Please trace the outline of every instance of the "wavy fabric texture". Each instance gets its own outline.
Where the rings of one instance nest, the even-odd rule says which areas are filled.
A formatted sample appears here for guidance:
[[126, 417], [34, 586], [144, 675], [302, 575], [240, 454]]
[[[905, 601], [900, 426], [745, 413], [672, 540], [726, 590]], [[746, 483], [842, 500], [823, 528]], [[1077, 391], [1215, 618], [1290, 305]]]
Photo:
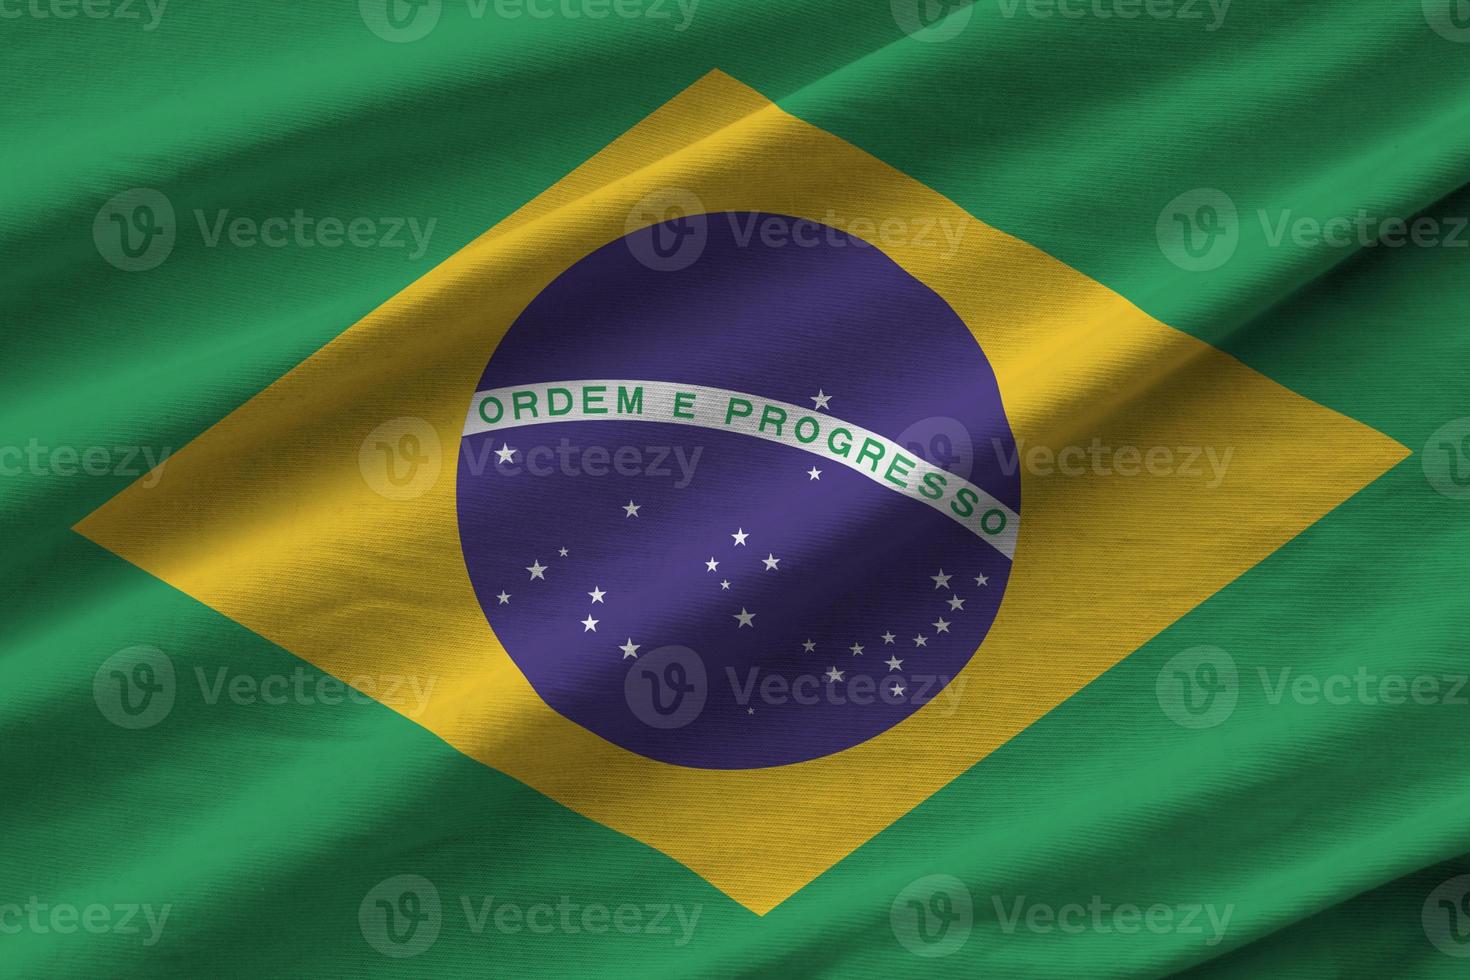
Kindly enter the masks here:
[[[1444, 247], [1309, 247], [1272, 239], [1283, 218], [1432, 218], [1445, 229], [1470, 212], [1470, 47], [1434, 29], [1432, 5], [1261, 1], [1212, 20], [1041, 17], [997, 0], [950, 13], [951, 36], [908, 37], [887, 5], [702, 2], [684, 18], [496, 16], [496, 8], [444, 2], [437, 28], [417, 42], [385, 42], [354, 4], [166, 6], [158, 21], [24, 16], [3, 20], [0, 213], [0, 445], [19, 448], [20, 471], [1, 476], [0, 704], [0, 976], [894, 976], [1459, 976], [1464, 967], [1425, 934], [1425, 904], [1440, 885], [1470, 871], [1462, 705], [1273, 700], [1281, 677], [1464, 675], [1470, 503], [1436, 491], [1419, 458], [1441, 428], [1470, 413], [1467, 251]], [[138, 478], [122, 458], [177, 451], [715, 67], [757, 88], [789, 113], [848, 141], [1268, 378], [1414, 449], [1415, 453], [762, 917], [674, 861], [474, 760], [370, 698], [279, 705], [204, 694], [235, 678], [319, 676], [312, 665], [95, 545], [71, 529]], [[412, 221], [433, 233], [397, 249], [209, 245], [212, 222], [295, 214]], [[672, 934], [470, 928], [484, 902], [555, 906], [565, 896], [579, 905], [699, 908], [691, 940]], [[129, 732], [98, 712], [93, 679], [108, 657], [139, 644], [167, 651], [186, 689], [163, 725]], [[104, 201], [138, 186], [162, 192], [178, 214], [178, 243], [158, 268], [127, 274], [99, 258], [92, 225]], [[437, 884], [446, 924], [431, 950], [409, 960], [386, 957], [364, 938], [359, 906], [380, 881], [415, 873]], [[1240, 673], [1239, 705], [1215, 728], [1183, 728], [1160, 709], [1157, 679], [1179, 652], [1206, 644], [1229, 652]], [[897, 938], [893, 904], [912, 882], [939, 873], [962, 880], [975, 902], [969, 940], [944, 958], [920, 958]], [[1172, 201], [1201, 188], [1223, 191], [1239, 213], [1239, 247], [1218, 269], [1186, 271], [1160, 245], [1157, 222]], [[1219, 942], [1186, 930], [1030, 929], [1011, 910], [1088, 903], [1231, 910]], [[1031, 407], [1058, 441], [1079, 441], [1162, 378], [1060, 391]], [[171, 907], [159, 939], [103, 930], [38, 928], [3, 911], [33, 900], [50, 906]], [[55, 447], [107, 448], [104, 473], [56, 466]], [[363, 600], [363, 631], [393, 611]], [[1027, 362], [1045, 370], [1047, 336]], [[643, 146], [651, 162], [678, 149]]]

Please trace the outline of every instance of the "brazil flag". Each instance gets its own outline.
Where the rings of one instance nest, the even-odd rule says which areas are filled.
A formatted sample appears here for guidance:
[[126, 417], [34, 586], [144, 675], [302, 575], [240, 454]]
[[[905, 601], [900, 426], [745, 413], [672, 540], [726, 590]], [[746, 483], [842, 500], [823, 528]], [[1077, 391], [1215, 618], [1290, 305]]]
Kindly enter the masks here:
[[270, 0], [0, 0], [1, 258], [0, 977], [1459, 977], [1470, 962], [1470, 616], [1470, 1], [808, 0]]

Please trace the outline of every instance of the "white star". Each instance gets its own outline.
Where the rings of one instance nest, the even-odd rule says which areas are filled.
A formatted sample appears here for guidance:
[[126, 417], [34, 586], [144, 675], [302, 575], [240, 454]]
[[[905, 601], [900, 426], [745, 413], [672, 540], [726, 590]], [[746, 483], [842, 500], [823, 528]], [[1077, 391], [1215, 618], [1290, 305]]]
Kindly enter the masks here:
[[600, 589], [598, 586], [594, 586], [594, 590], [588, 593], [593, 603], [603, 603], [604, 601], [605, 591]]
[[531, 573], [531, 580], [540, 579], [545, 581], [544, 573], [548, 566], [542, 566], [538, 559], [534, 561], [532, 566], [527, 566], [526, 570]]
[[732, 536], [735, 546], [744, 546], [748, 533], [743, 531], [743, 528], [739, 528]]
[[978, 586], [988, 586], [988, 578], [983, 575], [978, 575], [975, 580]]
[[815, 410], [825, 410], [829, 409], [829, 402], [832, 396], [825, 394], [824, 390], [819, 388], [819, 392], [815, 395], [809, 397], [814, 403]]
[[912, 639], [916, 647], [925, 647], [928, 639], [922, 635], [917, 635]]
[[862, 655], [864, 650], [862, 645], [854, 643], [850, 650], [853, 655]]
[[718, 569], [718, 563], [712, 556], [706, 563], [707, 570], [712, 572]]
[[642, 505], [637, 505], [630, 499], [629, 503], [623, 507], [626, 517], [637, 517], [640, 509]]
[[820, 480], [821, 476], [821, 471], [814, 466], [811, 470], [807, 471], [810, 480]]
[[952, 576], [945, 574], [941, 568], [936, 576], [931, 576], [931, 580], [935, 581], [935, 589], [942, 588], [949, 588], [948, 582]]
[[830, 681], [834, 682], [843, 680], [845, 672], [837, 670], [833, 665], [825, 675], [828, 679]]
[[564, 547], [560, 548], [558, 553], [560, 557], [567, 557], [569, 553], [568, 549]]
[[951, 624], [940, 617], [933, 625], [938, 633], [948, 633]]
[[966, 600], [957, 596], [956, 596], [947, 601], [951, 610], [958, 610], [962, 611]]
[[755, 614], [749, 612], [742, 606], [741, 612], [732, 616], [738, 620], [738, 624], [737, 629], [748, 626], [753, 628], [753, 618]]
[[722, 580], [720, 584], [722, 590], [729, 590], [730, 584], [728, 580]]
[[889, 631], [882, 635], [882, 639], [885, 645], [893, 645], [896, 636]]
[[766, 570], [777, 570], [777, 565], [781, 559], [777, 559], [773, 555], [768, 553], [768, 558], [762, 560], [766, 567]]
[[633, 644], [630, 636], [624, 644], [618, 648], [623, 652], [623, 660], [631, 657], [636, 659], [638, 650], [641, 645]]
[[755, 712], [753, 707], [749, 708], [747, 708], [747, 714], [752, 716]]
[[807, 639], [802, 645], [804, 652], [813, 652], [815, 648], [815, 644], [813, 640]]
[[900, 669], [902, 662], [895, 656], [891, 655], [889, 660], [885, 661], [891, 671]]
[[891, 694], [894, 696], [902, 696], [905, 690], [905, 688], [895, 683], [891, 690]]
[[517, 450], [511, 448], [504, 442], [500, 450], [494, 450], [498, 458], [498, 463], [508, 463], [513, 461], [513, 458]]
[[500, 605], [508, 604], [511, 597], [512, 596], [503, 590], [497, 597]]
[[595, 632], [597, 624], [601, 621], [593, 619], [590, 615], [580, 623], [584, 626], [584, 632], [592, 631]]

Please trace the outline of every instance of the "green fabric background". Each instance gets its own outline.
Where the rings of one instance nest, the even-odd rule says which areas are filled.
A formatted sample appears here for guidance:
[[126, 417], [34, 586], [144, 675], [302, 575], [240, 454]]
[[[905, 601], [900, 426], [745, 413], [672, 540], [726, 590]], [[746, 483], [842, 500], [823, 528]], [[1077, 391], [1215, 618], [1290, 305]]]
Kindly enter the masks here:
[[[1470, 503], [1436, 494], [1413, 456], [764, 918], [753, 916], [676, 863], [480, 765], [379, 705], [248, 707], [182, 696], [165, 725], [134, 733], [111, 726], [92, 703], [92, 675], [110, 654], [137, 643], [165, 649], [191, 686], [193, 670], [289, 675], [299, 660], [71, 532], [69, 527], [123, 488], [129, 478], [21, 474], [0, 479], [0, 902], [173, 904], [162, 942], [112, 935], [0, 934], [0, 976], [1019, 976], [1463, 977], [1466, 964], [1429, 944], [1420, 907], [1439, 882], [1470, 871], [1470, 707], [1268, 704], [1255, 672], [1465, 674], [1470, 617]], [[687, 31], [674, 20], [469, 17], [464, 0], [446, 0], [443, 21], [424, 41], [390, 45], [366, 30], [354, 2], [172, 2], [154, 31], [127, 20], [0, 18], [0, 445], [179, 447], [715, 66], [1127, 296], [1156, 317], [1221, 347], [1274, 379], [1419, 451], [1434, 430], [1470, 413], [1470, 250], [1269, 247], [1253, 214], [1470, 215], [1470, 48], [1431, 31], [1418, 2], [1240, 0], [1213, 33], [1200, 21], [1037, 18], [982, 0], [955, 38], [928, 43], [905, 37], [885, 3], [702, 0]], [[694, 940], [680, 948], [668, 937], [470, 934], [457, 908], [460, 894], [515, 902], [672, 903], [703, 907]], [[413, 216], [438, 220], [429, 253], [414, 261], [401, 249], [203, 248], [192, 209], [255, 215]], [[1226, 940], [1208, 947], [1199, 936], [1005, 933], [990, 900], [1234, 904]], [[129, 275], [102, 262], [91, 237], [93, 215], [114, 194], [139, 185], [164, 191], [180, 214], [180, 244], [159, 269]], [[376, 882], [406, 872], [433, 879], [446, 901], [444, 934], [422, 957], [390, 961], [363, 942], [357, 905]], [[1228, 649], [1246, 678], [1239, 709], [1217, 729], [1187, 731], [1159, 711], [1154, 678], [1170, 656], [1199, 643]], [[1213, 273], [1183, 273], [1160, 252], [1154, 223], [1169, 200], [1199, 186], [1227, 191], [1245, 218], [1238, 255]], [[909, 881], [936, 872], [961, 877], [976, 898], [975, 932], [951, 957], [920, 960], [895, 940], [888, 906]]]

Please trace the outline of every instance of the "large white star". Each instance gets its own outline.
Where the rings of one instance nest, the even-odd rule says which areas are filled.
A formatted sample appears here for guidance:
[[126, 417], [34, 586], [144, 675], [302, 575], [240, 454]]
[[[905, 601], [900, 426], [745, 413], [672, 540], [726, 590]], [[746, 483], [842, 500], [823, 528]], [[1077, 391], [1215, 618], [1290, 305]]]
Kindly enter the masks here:
[[776, 558], [771, 554], [768, 553], [768, 557], [762, 560], [767, 570], [777, 570], [777, 565], [781, 559]]
[[811, 470], [807, 471], [807, 475], [809, 476], [809, 480], [815, 481], [816, 480], [820, 480], [822, 471], [821, 471], [814, 466]]
[[954, 596], [947, 602], [951, 610], [958, 610], [962, 611], [966, 600], [957, 596]]
[[494, 451], [498, 458], [498, 463], [511, 463], [517, 450], [516, 450], [503, 443], [501, 449]]
[[597, 624], [601, 621], [592, 618], [589, 613], [588, 618], [580, 622], [584, 627], [584, 632], [592, 631], [595, 632]]
[[978, 575], [975, 580], [978, 586], [988, 586], [988, 578], [983, 575]]
[[716, 571], [719, 563], [712, 557], [705, 563], [708, 571]]
[[935, 589], [942, 588], [949, 588], [948, 582], [952, 576], [945, 574], [941, 568], [936, 576], [931, 576], [931, 580], [935, 582]]
[[942, 619], [942, 617], [932, 624], [938, 633], [948, 633], [950, 624], [949, 622]]
[[735, 546], [745, 546], [747, 536], [748, 538], [748, 533], [743, 531], [743, 528], [739, 528], [732, 536]]
[[895, 655], [891, 655], [889, 660], [885, 661], [891, 671], [900, 669], [903, 660], [899, 660]]
[[623, 652], [623, 660], [631, 657], [636, 659], [638, 650], [641, 645], [633, 644], [630, 636], [624, 644], [618, 648]]
[[843, 680], [845, 672], [837, 670], [833, 665], [825, 675], [829, 681], [835, 682]]
[[594, 586], [594, 590], [588, 593], [593, 603], [603, 603], [606, 592], [598, 586]]
[[861, 644], [855, 643], [850, 648], [850, 652], [854, 655], [862, 655], [864, 651], [864, 648]]
[[539, 559], [533, 561], [533, 565], [525, 567], [530, 574], [531, 580], [540, 579], [545, 580], [544, 572], [546, 571], [548, 566], [544, 566], [539, 563]]
[[512, 596], [503, 590], [497, 597], [500, 605], [508, 604], [511, 597]]
[[881, 637], [885, 645], [893, 645], [896, 636], [889, 631], [884, 633]]
[[832, 396], [826, 394], [821, 388], [816, 395], [809, 397], [814, 402], [815, 410], [829, 410], [829, 403]]
[[626, 517], [637, 517], [640, 509], [642, 505], [637, 505], [630, 499], [629, 503], [623, 507]]
[[738, 620], [737, 629], [749, 626], [753, 628], [753, 618], [755, 614], [749, 612], [742, 606], [741, 612], [732, 616]]
[[894, 684], [891, 690], [891, 694], [896, 697], [903, 695], [905, 688], [897, 684]]

